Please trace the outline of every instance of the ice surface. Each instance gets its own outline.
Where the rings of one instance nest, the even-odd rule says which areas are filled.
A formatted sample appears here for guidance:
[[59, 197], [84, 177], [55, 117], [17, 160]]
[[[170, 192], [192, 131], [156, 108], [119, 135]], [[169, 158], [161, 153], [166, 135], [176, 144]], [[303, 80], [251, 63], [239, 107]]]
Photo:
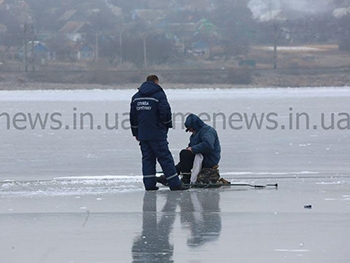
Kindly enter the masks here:
[[[13, 118], [9, 130], [5, 115], [0, 115], [1, 148], [0, 153], [0, 232], [1, 261], [10, 263], [65, 262], [234, 262], [287, 262], [348, 263], [350, 256], [348, 247], [350, 232], [350, 177], [349, 172], [350, 146], [349, 129], [340, 129], [336, 124], [334, 129], [314, 129], [313, 124], [320, 124], [319, 117], [322, 112], [327, 116], [325, 124], [329, 125], [333, 112], [336, 123], [343, 118], [339, 113], [349, 113], [350, 90], [346, 88], [252, 89], [232, 90], [226, 89], [166, 89], [174, 113], [206, 113], [211, 119], [214, 113], [222, 113], [226, 116], [236, 113], [251, 115], [273, 112], [278, 114], [279, 129], [270, 130], [265, 127], [234, 129], [230, 128], [228, 121], [219, 119], [216, 123], [222, 146], [221, 175], [230, 181], [264, 185], [278, 183], [278, 188], [255, 189], [247, 186], [233, 186], [220, 189], [193, 189], [183, 192], [170, 192], [166, 186], [155, 192], [145, 192], [142, 185], [141, 168], [141, 157], [138, 145], [128, 129], [124, 129], [130, 98], [135, 90], [15, 91], [0, 91], [0, 113], [8, 113], [11, 117], [18, 113], [61, 113], [64, 124], [71, 124], [75, 114], [91, 113], [98, 124], [102, 125], [106, 112], [111, 118], [118, 112], [118, 128], [113, 130], [101, 128], [88, 129], [89, 123], [85, 124], [84, 129], [49, 129], [30, 129], [28, 122], [18, 122], [19, 127], [28, 126], [25, 130], [14, 129]], [[169, 145], [177, 161], [179, 151], [187, 144], [189, 134], [183, 131], [181, 118], [176, 117], [174, 129], [169, 132]], [[313, 123], [308, 130], [302, 122], [300, 129], [288, 127], [290, 113], [307, 113]], [[213, 125], [213, 118], [207, 122]], [[341, 128], [347, 124], [343, 120]], [[303, 208], [311, 204], [311, 209]]]
[[[179, 84], [168, 84], [166, 92], [170, 100], [202, 100], [213, 99], [213, 95], [217, 99], [230, 99], [245, 98], [264, 99], [273, 97], [278, 98], [295, 97], [334, 97], [349, 96], [349, 87], [345, 87], [293, 88], [248, 88], [232, 89], [232, 85], [213, 85], [207, 85], [204, 90], [202, 85], [194, 84], [189, 88], [185, 86], [179, 89]], [[102, 90], [98, 89], [86, 90], [28, 90], [24, 91], [20, 90], [13, 90], [9, 91], [5, 90], [0, 90], [0, 101], [57, 101], [63, 102], [72, 101], [130, 101], [131, 97], [136, 91], [137, 87], [132, 89], [119, 89]]]

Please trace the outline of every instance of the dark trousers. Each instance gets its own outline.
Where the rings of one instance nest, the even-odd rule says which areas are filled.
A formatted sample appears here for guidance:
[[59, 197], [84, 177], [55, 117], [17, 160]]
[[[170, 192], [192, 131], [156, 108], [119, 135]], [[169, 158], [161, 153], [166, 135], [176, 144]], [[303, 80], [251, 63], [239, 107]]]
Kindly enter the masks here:
[[158, 161], [166, 178], [170, 188], [173, 188], [181, 185], [181, 182], [177, 174], [177, 173], [172, 155], [168, 147], [168, 142], [165, 140], [158, 141], [140, 141], [141, 150], [142, 154], [142, 164], [143, 182], [146, 189], [150, 189], [156, 186], [156, 161]]
[[176, 165], [176, 169], [178, 174], [183, 173], [191, 173], [192, 167], [193, 169], [193, 164], [195, 156], [191, 151], [187, 150], [182, 150], [179, 155], [180, 159], [179, 163]]

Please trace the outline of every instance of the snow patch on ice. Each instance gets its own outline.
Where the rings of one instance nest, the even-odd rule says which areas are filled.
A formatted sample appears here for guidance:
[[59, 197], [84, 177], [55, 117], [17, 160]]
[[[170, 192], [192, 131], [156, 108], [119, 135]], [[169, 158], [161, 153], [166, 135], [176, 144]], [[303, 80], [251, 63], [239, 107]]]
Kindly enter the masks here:
[[[105, 176], [96, 176], [74, 177], [58, 177], [52, 180], [24, 181], [8, 181], [2, 183], [2, 190], [0, 193], [0, 197], [32, 197], [65, 196], [74, 196], [77, 198], [87, 195], [99, 195], [123, 193], [144, 190], [141, 176], [123, 176], [107, 175]], [[96, 200], [102, 200], [101, 198]]]
[[100, 175], [96, 176], [72, 176], [56, 177], [53, 179], [58, 180], [127, 180], [131, 182], [132, 181], [137, 181], [142, 179], [142, 176], [138, 175]]
[[338, 185], [343, 184], [339, 181], [332, 181], [330, 182], [318, 182], [315, 184], [320, 185]]
[[319, 172], [304, 171], [296, 172], [252, 172], [246, 171], [248, 172], [230, 172], [220, 173], [220, 175], [231, 175], [235, 176], [246, 175], [304, 175], [319, 174]]
[[309, 250], [305, 249], [275, 249], [276, 252], [287, 252], [298, 253], [309, 252]]

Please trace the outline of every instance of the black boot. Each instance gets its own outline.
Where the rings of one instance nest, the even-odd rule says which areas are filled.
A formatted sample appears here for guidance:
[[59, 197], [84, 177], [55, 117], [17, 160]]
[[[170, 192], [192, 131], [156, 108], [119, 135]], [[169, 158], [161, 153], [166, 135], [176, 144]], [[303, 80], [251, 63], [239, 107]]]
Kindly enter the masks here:
[[153, 187], [147, 188], [144, 190], [149, 191], [155, 191], [159, 189], [159, 187], [155, 186]]
[[183, 173], [181, 174], [182, 176], [181, 180], [183, 184], [189, 185], [190, 183], [191, 173]]
[[188, 185], [184, 185], [182, 182], [180, 185], [176, 187], [170, 188], [171, 191], [177, 191], [186, 190], [190, 189], [190, 186]]
[[156, 177], [157, 181], [157, 183], [160, 183], [165, 186], [168, 186], [168, 183], [164, 175], [160, 175], [162, 176]]

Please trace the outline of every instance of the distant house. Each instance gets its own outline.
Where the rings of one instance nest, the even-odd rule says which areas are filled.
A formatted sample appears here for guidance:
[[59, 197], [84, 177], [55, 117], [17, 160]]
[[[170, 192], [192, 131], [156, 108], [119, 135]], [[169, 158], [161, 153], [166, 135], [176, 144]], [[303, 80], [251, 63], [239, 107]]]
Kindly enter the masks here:
[[68, 21], [59, 31], [60, 34], [65, 36], [68, 39], [75, 42], [80, 41], [85, 41], [88, 34], [92, 32], [92, 28], [91, 27], [88, 23], [84, 22]]
[[168, 29], [169, 31], [181, 36], [183, 35], [188, 36], [193, 36], [193, 35], [196, 31], [197, 27], [196, 23], [172, 23], [168, 24]]
[[[50, 52], [50, 51], [44, 44], [39, 41], [33, 41], [35, 42], [29, 41], [27, 44], [27, 58], [33, 58], [38, 59], [51, 60], [55, 58], [55, 56], [54, 52]], [[25, 48], [23, 45], [19, 50], [18, 52], [18, 56], [22, 59], [24, 58]]]
[[85, 22], [86, 20], [86, 16], [80, 11], [72, 9], [73, 10], [69, 10], [62, 14], [62, 15], [58, 20], [59, 23], [64, 23], [64, 24], [70, 21], [81, 22]]
[[192, 45], [192, 50], [188, 50], [187, 52], [195, 56], [201, 56], [207, 58], [210, 56], [210, 45], [207, 41], [201, 40]]
[[80, 44], [76, 44], [70, 48], [70, 57], [75, 60], [80, 61], [90, 61], [94, 60], [95, 56], [95, 52], [93, 48], [89, 45], [85, 43], [78, 43]]
[[14, 46], [8, 47], [4, 46], [0, 46], [0, 60], [2, 59], [6, 60], [10, 60], [14, 61], [16, 56], [18, 53], [18, 47], [12, 47]]
[[36, 39], [41, 42], [49, 42], [57, 37], [57, 32], [53, 30], [40, 30], [37, 35]]
[[198, 28], [197, 29], [198, 33], [200, 33], [206, 35], [212, 35], [216, 36], [219, 32], [218, 32], [219, 30], [217, 26], [207, 19], [200, 19], [197, 23]]
[[122, 15], [123, 13], [122, 7], [121, 9], [119, 6], [116, 6], [114, 5], [108, 1], [105, 2], [106, 6], [107, 6], [114, 16], [118, 17]]
[[136, 9], [132, 11], [131, 16], [132, 19], [138, 21], [136, 20], [141, 20], [154, 27], [162, 27], [161, 23], [162, 24], [163, 23], [165, 15], [163, 10], [155, 9]]
[[134, 9], [131, 14], [131, 18], [134, 20], [140, 19], [151, 22], [160, 18], [164, 16], [164, 11], [159, 9]]

